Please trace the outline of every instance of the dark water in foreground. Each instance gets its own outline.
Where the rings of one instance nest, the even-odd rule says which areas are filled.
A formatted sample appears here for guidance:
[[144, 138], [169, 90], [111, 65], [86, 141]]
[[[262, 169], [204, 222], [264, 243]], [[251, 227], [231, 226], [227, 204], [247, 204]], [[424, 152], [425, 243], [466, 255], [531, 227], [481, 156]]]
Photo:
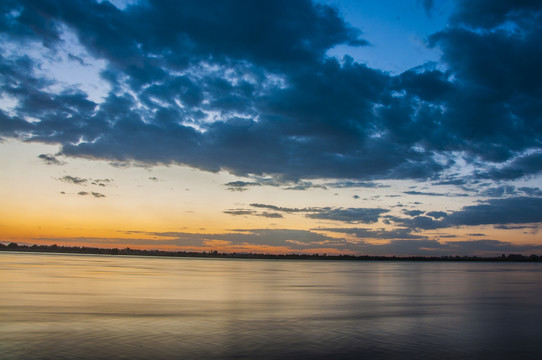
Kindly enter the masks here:
[[0, 359], [363, 359], [513, 359], [540, 359], [542, 355], [542, 265], [527, 263], [450, 263], [313, 261], [122, 257], [90, 255], [30, 253], [0, 253]]

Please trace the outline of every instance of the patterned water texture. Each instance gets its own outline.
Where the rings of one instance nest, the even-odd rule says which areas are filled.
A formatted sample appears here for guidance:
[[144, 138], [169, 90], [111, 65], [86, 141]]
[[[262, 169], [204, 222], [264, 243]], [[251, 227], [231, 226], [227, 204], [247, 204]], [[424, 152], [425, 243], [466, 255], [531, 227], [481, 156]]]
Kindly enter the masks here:
[[174, 258], [0, 252], [0, 358], [5, 359], [336, 359], [508, 359], [512, 358], [539, 359], [541, 351], [542, 317], [542, 265], [530, 263], [327, 261], [261, 260]]

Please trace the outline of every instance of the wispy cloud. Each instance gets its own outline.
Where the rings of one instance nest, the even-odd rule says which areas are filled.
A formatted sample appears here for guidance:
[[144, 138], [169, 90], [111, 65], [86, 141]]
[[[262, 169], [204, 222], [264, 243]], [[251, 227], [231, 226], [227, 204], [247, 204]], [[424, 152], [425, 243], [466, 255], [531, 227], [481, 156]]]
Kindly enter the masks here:
[[76, 177], [68, 175], [67, 175], [57, 179], [59, 180], [68, 183], [79, 185], [83, 185], [87, 183], [88, 181], [87, 179], [83, 178]]
[[223, 185], [227, 186], [227, 190], [234, 191], [246, 191], [249, 187], [260, 186], [261, 186], [261, 184], [257, 182], [233, 181], [235, 182], [229, 182]]
[[63, 165], [67, 164], [65, 162], [58, 159], [55, 155], [49, 154], [41, 154], [37, 157], [42, 160], [47, 164], [50, 165]]

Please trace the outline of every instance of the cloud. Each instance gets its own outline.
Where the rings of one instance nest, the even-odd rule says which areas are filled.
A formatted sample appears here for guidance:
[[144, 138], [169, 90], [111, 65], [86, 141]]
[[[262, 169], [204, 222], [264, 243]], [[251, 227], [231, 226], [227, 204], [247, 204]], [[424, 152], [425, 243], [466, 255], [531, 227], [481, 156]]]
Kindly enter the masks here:
[[418, 216], [425, 213], [421, 210], [409, 210], [403, 209], [402, 212], [407, 215], [410, 216]]
[[[60, 145], [62, 155], [106, 160], [117, 165], [181, 164], [212, 172], [224, 170], [239, 176], [273, 176], [294, 182], [321, 178], [351, 181], [361, 187], [383, 179], [430, 179], [438, 183], [440, 177], [458, 164], [453, 159], [459, 153], [478, 177], [494, 180], [539, 176], [542, 136], [540, 95], [542, 90], [540, 38], [542, 34], [542, 8], [537, 2], [459, 2], [448, 27], [430, 36], [427, 45], [442, 52], [441, 64], [427, 63], [395, 76], [346, 58], [339, 60], [325, 56], [328, 50], [338, 45], [360, 46], [367, 45], [360, 32], [348, 24], [334, 8], [309, 1], [272, 1], [261, 4], [230, 1], [213, 8], [195, 0], [176, 3], [158, 0], [119, 9], [107, 2], [52, 0], [6, 3], [0, 10], [2, 45], [0, 95], [16, 100], [13, 110], [0, 109], [0, 136]], [[98, 101], [76, 86], [62, 84], [40, 70], [47, 66], [59, 66], [55, 59], [62, 57], [81, 67], [81, 57], [75, 58], [65, 39], [69, 37], [78, 42], [86, 64], [101, 61], [100, 78], [109, 92]], [[420, 2], [428, 15], [433, 7], [432, 1]], [[305, 190], [309, 183], [300, 182], [290, 187]], [[47, 52], [58, 57], [34, 55]], [[452, 180], [459, 183], [466, 174]]]
[[389, 210], [377, 208], [328, 208], [330, 209], [321, 208], [316, 212], [305, 215], [310, 218], [315, 219], [338, 221], [350, 223], [374, 223], [378, 221], [381, 214], [388, 212]]
[[497, 229], [508, 230], [528, 229], [538, 230], [539, 229], [539, 225], [497, 225], [493, 227]]
[[229, 209], [231, 210], [227, 210], [223, 211], [223, 213], [236, 216], [249, 215], [254, 215], [255, 213], [255, 212], [251, 210], [235, 209]]
[[542, 191], [540, 188], [530, 187], [521, 187], [517, 190], [524, 192], [526, 195], [534, 197], [541, 197], [542, 195]]
[[429, 211], [431, 212], [427, 212], [426, 215], [435, 219], [438, 219], [446, 217], [448, 214], [448, 213], [441, 211]]
[[508, 21], [515, 22], [524, 20], [527, 24], [532, 17], [536, 17], [542, 9], [542, 5], [536, 1], [480, 1], [474, 2], [466, 0], [462, 0], [458, 2], [457, 10], [452, 19], [454, 22], [467, 25], [474, 27], [479, 27], [488, 29], [496, 27]]
[[350, 223], [373, 223], [378, 221], [381, 214], [388, 212], [389, 210], [377, 208], [342, 208], [320, 207], [298, 208], [279, 207], [274, 205], [255, 203], [251, 203], [250, 206], [255, 208], [272, 210], [272, 213], [266, 212], [259, 213], [253, 210], [239, 209], [231, 209], [223, 212], [232, 215], [251, 215], [268, 217], [273, 218], [281, 218], [284, 216], [280, 213], [303, 213], [306, 217], [314, 219], [338, 221]]
[[280, 207], [273, 205], [264, 204], [256, 203], [251, 203], [250, 206], [258, 208], [262, 208], [271, 210], [279, 212], [293, 213], [304, 212], [312, 212], [319, 211], [318, 208], [296, 208]]
[[295, 185], [288, 186], [283, 189], [288, 190], [307, 190], [313, 188], [317, 188], [325, 190], [327, 190], [327, 187], [323, 185], [314, 185], [312, 182], [308, 181], [299, 181], [294, 184]]
[[[131, 239], [121, 238], [77, 238], [41, 239], [49, 242], [64, 243], [75, 243], [100, 244], [105, 247], [128, 246], [148, 246], [158, 248], [166, 246], [171, 249], [171, 246], [186, 250], [195, 249], [199, 251], [216, 249], [217, 241], [222, 246], [227, 246], [231, 251], [246, 252], [258, 252], [258, 248], [262, 252], [274, 251], [281, 252], [305, 252], [312, 253], [316, 251], [325, 252], [333, 251], [363, 255], [432, 256], [478, 255], [485, 256], [497, 256], [501, 254], [520, 253], [528, 255], [542, 252], [542, 246], [530, 244], [517, 245], [507, 242], [492, 240], [441, 241], [426, 239], [393, 239], [387, 242], [381, 242], [374, 244], [363, 241], [352, 242], [344, 239], [331, 237], [307, 230], [278, 229], [238, 229], [231, 233], [216, 233], [212, 234], [173, 232], [131, 232]], [[140, 234], [141, 238], [134, 238], [133, 234]]]
[[411, 218], [402, 218], [394, 216], [387, 216], [386, 219], [387, 220], [394, 223], [396, 225], [408, 228], [409, 229], [413, 229], [417, 231], [422, 230], [428, 230], [440, 228], [447, 227], [442, 221], [438, 221], [431, 217], [427, 216], [418, 216]]
[[256, 182], [255, 182], [233, 181], [235, 182], [229, 182], [223, 185], [227, 186], [227, 190], [234, 191], [246, 191], [247, 187], [260, 186], [261, 186], [261, 184], [257, 182]]
[[516, 224], [542, 222], [542, 199], [538, 198], [519, 197], [514, 198], [492, 199], [487, 202], [478, 205], [466, 206], [462, 210], [451, 213], [442, 221], [449, 226], [469, 225], [468, 226], [491, 224]]
[[475, 205], [465, 206], [460, 210], [448, 213], [434, 213], [430, 216], [417, 216], [413, 218], [400, 218], [392, 216], [387, 217], [399, 226], [415, 229], [425, 229], [425, 230], [442, 228], [460, 226], [496, 225], [520, 224], [535, 223], [542, 222], [542, 198], [520, 197], [511, 197], [509, 198], [503, 198], [491, 199], [485, 202]]
[[269, 218], [283, 218], [283, 215], [279, 213], [275, 212], [259, 212], [251, 210], [241, 209], [228, 209], [230, 210], [223, 211], [223, 213], [236, 216], [244, 216], [248, 215], [264, 217]]
[[542, 170], [542, 152], [536, 152], [520, 156], [500, 167], [492, 167], [484, 172], [477, 174], [477, 177], [483, 179], [512, 180], [534, 175], [539, 174]]
[[418, 191], [410, 190], [412, 191], [407, 191], [403, 192], [404, 194], [411, 195], [417, 195], [432, 196], [451, 197], [466, 197], [470, 196], [468, 194], [458, 193], [445, 193], [425, 192]]
[[334, 188], [380, 188], [389, 187], [389, 185], [385, 185], [373, 182], [363, 181], [351, 181], [348, 180], [344, 181], [340, 181], [328, 183], [325, 185]]
[[506, 195], [517, 195], [517, 192], [515, 187], [510, 185], [504, 185], [506, 186], [491, 187], [484, 190], [480, 192], [481, 197], [482, 196], [491, 197], [502, 197]]
[[421, 4], [427, 15], [427, 16], [431, 16], [433, 10], [434, 4], [433, 0], [418, 0], [418, 3], [422, 3]]
[[59, 180], [68, 183], [79, 185], [85, 185], [88, 181], [88, 179], [81, 178], [68, 175], [67, 175], [57, 179]]
[[294, 213], [306, 213], [305, 216], [314, 219], [340, 221], [352, 223], [370, 223], [377, 222], [381, 214], [388, 212], [389, 210], [377, 208], [341, 208], [321, 207], [299, 208], [294, 208], [280, 207], [273, 205], [255, 203], [250, 204], [250, 206], [258, 208], [266, 208], [277, 212]]
[[113, 180], [111, 179], [90, 179], [92, 185], [100, 186], [101, 187], [105, 187], [109, 185]]
[[109, 185], [113, 182], [113, 179], [102, 179], [82, 178], [69, 175], [67, 175], [60, 178], [58, 178], [58, 180], [64, 182], [77, 185], [87, 185], [89, 182], [92, 186], [93, 185], [101, 187], [105, 187]]
[[283, 218], [283, 215], [279, 213], [263, 212], [261, 213], [259, 213], [258, 216], [260, 216], [268, 218]]
[[312, 230], [319, 231], [327, 231], [353, 235], [362, 240], [369, 239], [376, 239], [388, 241], [393, 239], [414, 240], [427, 239], [427, 236], [422, 235], [418, 234], [413, 234], [411, 229], [407, 229], [401, 228], [391, 230], [379, 229], [376, 230], [363, 228], [318, 228]]
[[150, 243], [157, 244], [165, 244], [181, 246], [192, 245], [204, 246], [208, 242], [219, 240], [220, 241], [225, 241], [233, 248], [241, 246], [258, 246], [288, 248], [292, 250], [301, 250], [322, 247], [335, 247], [340, 248], [344, 246], [344, 240], [331, 237], [307, 230], [279, 229], [235, 229], [230, 233], [222, 233], [206, 234], [175, 232], [144, 232], [140, 234], [144, 235], [158, 237], [164, 239], [154, 240], [150, 240]]
[[84, 196], [92, 196], [96, 198], [105, 198], [106, 196], [106, 195], [96, 192], [91, 192], [81, 191], [77, 193], [79, 194], [77, 195]]
[[58, 160], [54, 155], [50, 154], [41, 154], [37, 157], [42, 160], [47, 164], [50, 165], [65, 165], [65, 162]]
[[[439, 119], [444, 122], [449, 133], [463, 144], [464, 150], [482, 160], [500, 163], [519, 157], [529, 156], [529, 149], [540, 149], [541, 130], [538, 123], [542, 110], [540, 106], [541, 74], [537, 65], [542, 59], [542, 52], [537, 44], [542, 33], [542, 28], [539, 24], [542, 11], [541, 5], [534, 2], [500, 2], [480, 1], [473, 5], [471, 1], [461, 1], [452, 17], [452, 25], [430, 37], [430, 44], [439, 47], [442, 52], [442, 60], [449, 69], [448, 74], [454, 77], [453, 85], [455, 89], [447, 98], [445, 103], [449, 110]], [[506, 169], [493, 175], [499, 177], [522, 176], [514, 169]], [[448, 145], [445, 140], [442, 144]]]

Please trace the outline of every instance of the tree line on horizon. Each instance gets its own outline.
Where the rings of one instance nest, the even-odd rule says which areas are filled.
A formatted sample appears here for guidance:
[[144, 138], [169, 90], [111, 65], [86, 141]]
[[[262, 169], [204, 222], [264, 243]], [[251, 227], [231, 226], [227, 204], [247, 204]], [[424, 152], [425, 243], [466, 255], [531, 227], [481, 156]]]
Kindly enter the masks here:
[[128, 247], [123, 249], [113, 248], [104, 248], [71, 246], [47, 245], [22, 245], [12, 242], [8, 244], [0, 243], [0, 251], [46, 252], [53, 253], [75, 253], [82, 254], [115, 255], [153, 256], [176, 257], [224, 258], [259, 259], [286, 259], [309, 260], [374, 260], [397, 261], [495, 261], [536, 262], [542, 262], [542, 256], [534, 254], [527, 256], [520, 254], [503, 254], [497, 257], [461, 256], [405, 256], [401, 257], [393, 256], [351, 255], [345, 254], [339, 255], [317, 254], [298, 254], [294, 253], [288, 254], [254, 253], [221, 252], [214, 250], [198, 252], [194, 251], [174, 251], [154, 250], [132, 249]]

